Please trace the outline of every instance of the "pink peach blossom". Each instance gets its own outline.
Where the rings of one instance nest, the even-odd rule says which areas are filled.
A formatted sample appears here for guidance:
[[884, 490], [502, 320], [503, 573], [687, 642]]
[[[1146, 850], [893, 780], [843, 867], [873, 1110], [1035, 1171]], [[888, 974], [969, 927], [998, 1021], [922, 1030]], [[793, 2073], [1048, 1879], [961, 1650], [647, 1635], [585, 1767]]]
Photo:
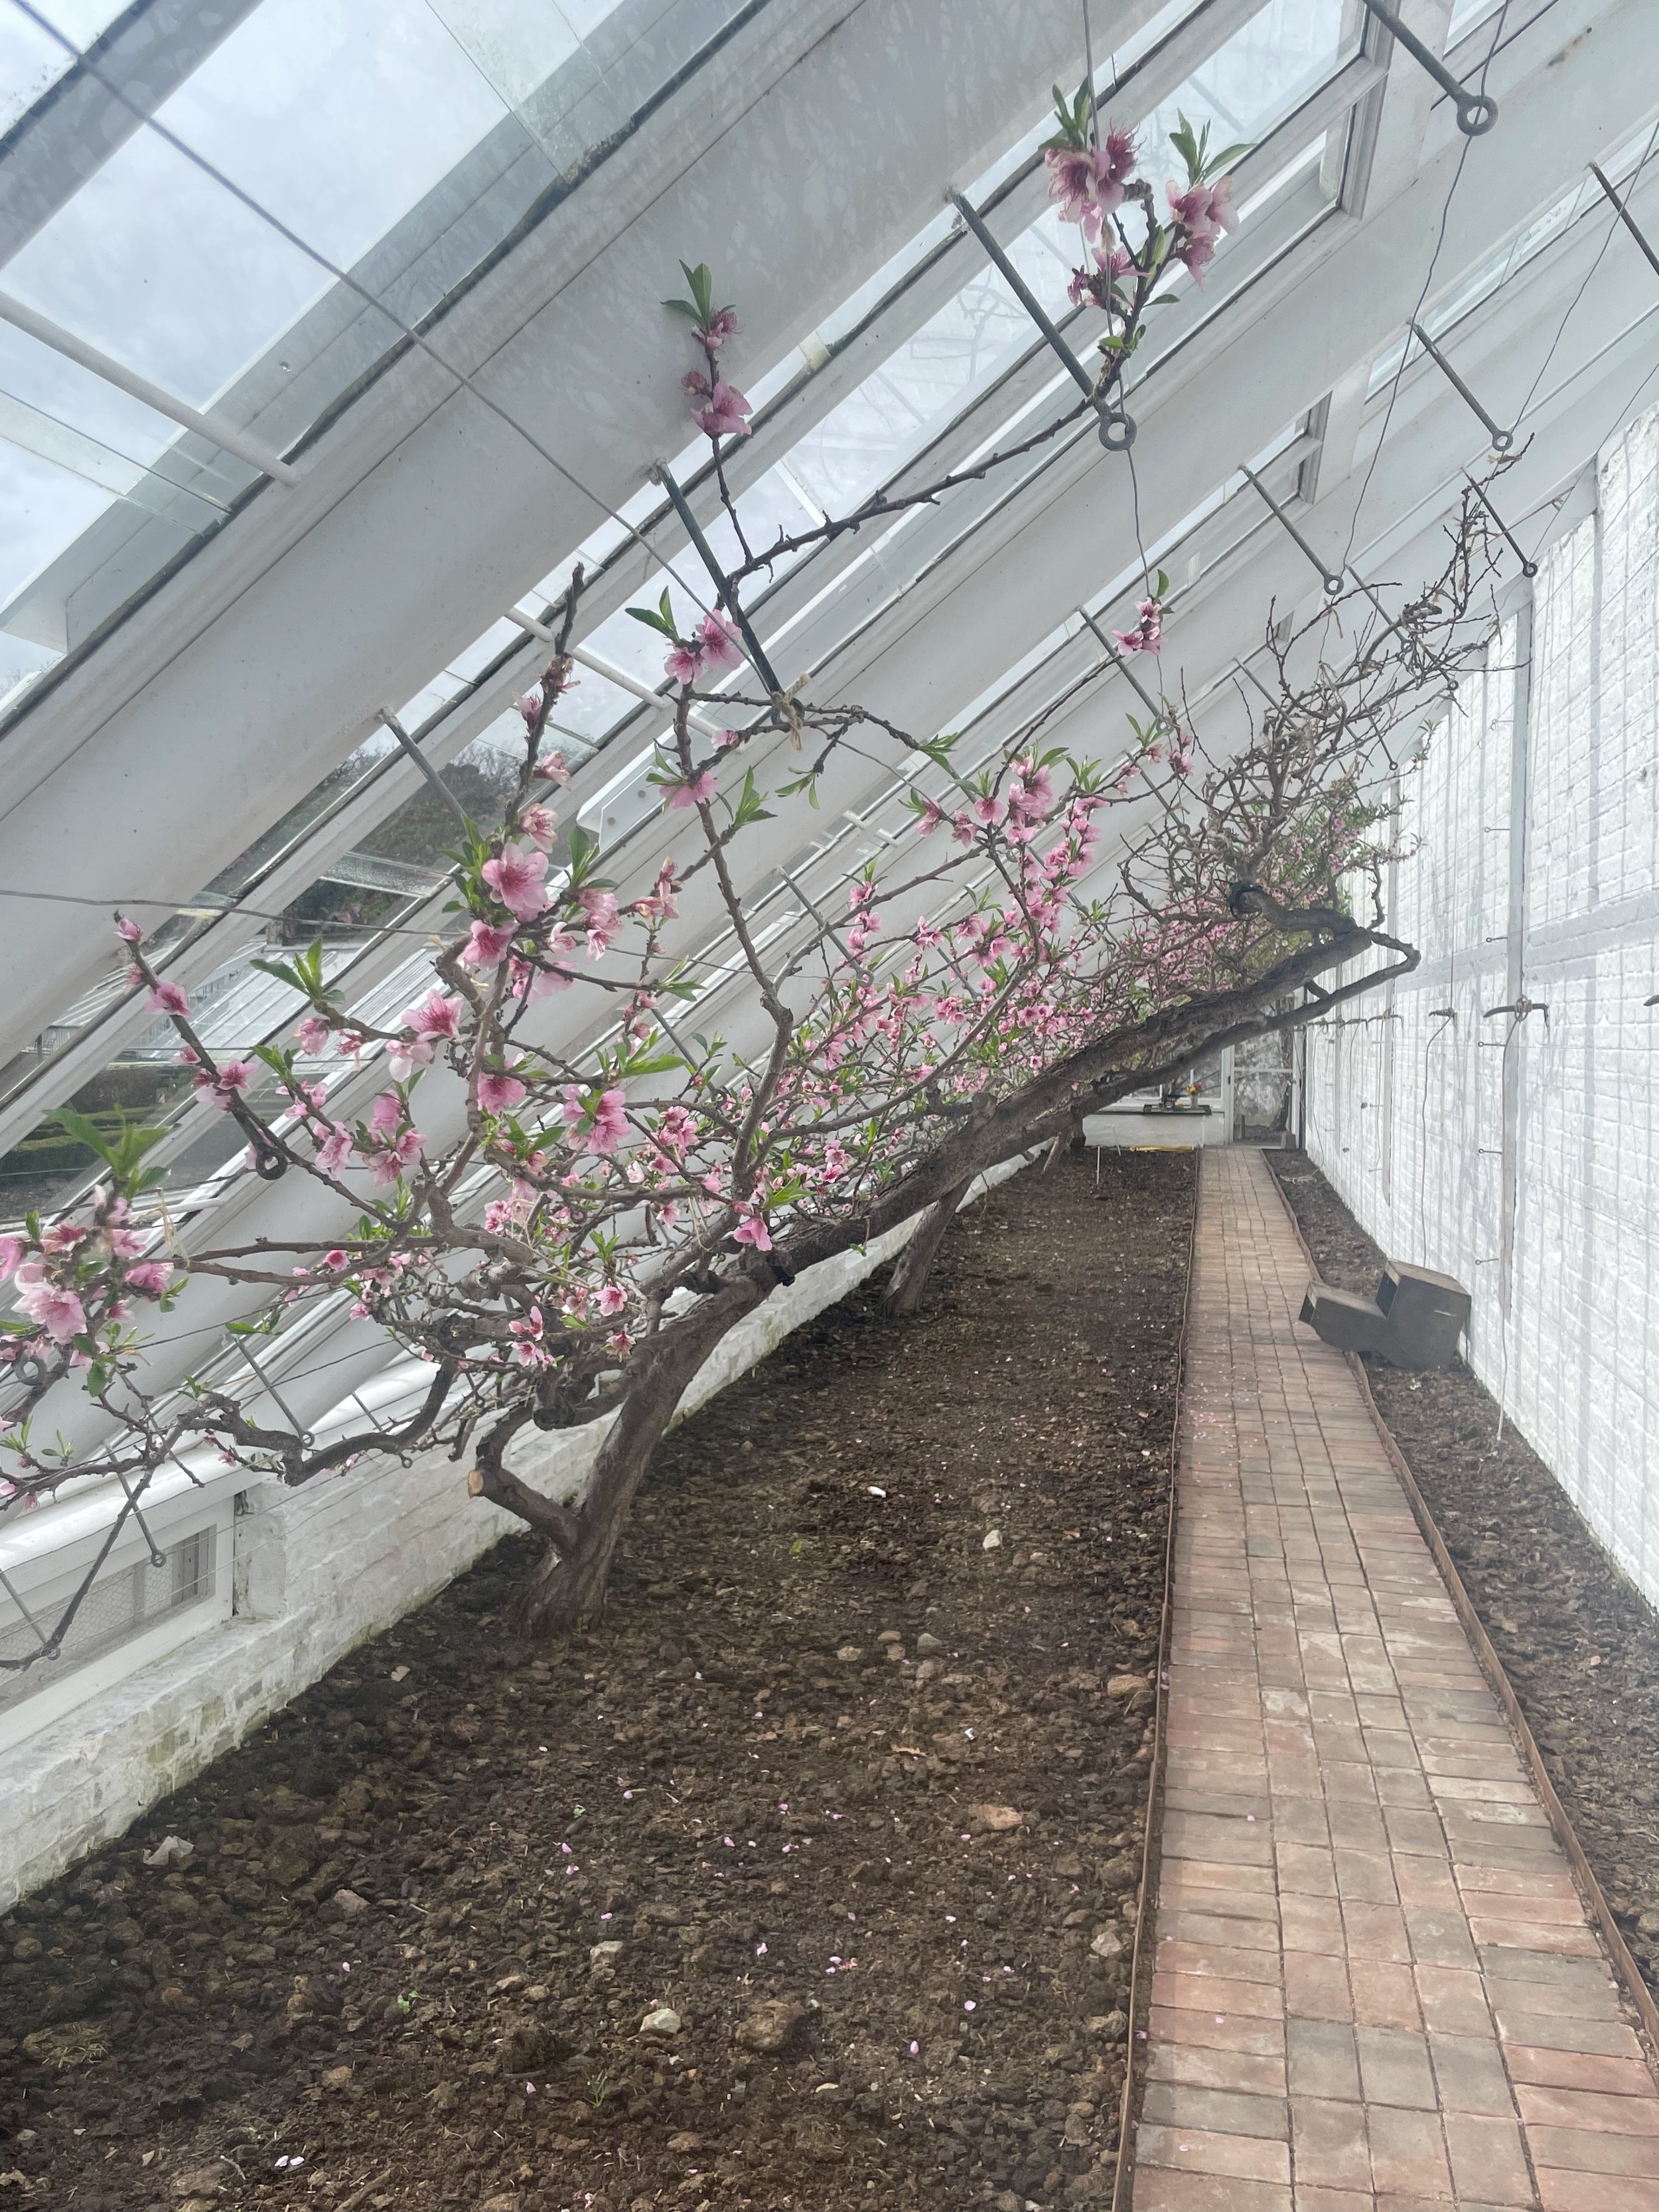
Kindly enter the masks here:
[[482, 872], [483, 879], [503, 905], [520, 921], [530, 921], [547, 905], [549, 897], [543, 881], [549, 864], [545, 851], [531, 851], [510, 842], [505, 845], [500, 856], [484, 863]]
[[671, 811], [687, 809], [708, 803], [714, 796], [715, 786], [714, 771], [710, 768], [691, 781], [665, 787], [667, 808]]
[[485, 1072], [480, 1074], [477, 1089], [478, 1103], [484, 1111], [494, 1113], [507, 1112], [520, 1104], [528, 1095], [528, 1087], [522, 1080], [504, 1073]]
[[743, 655], [738, 632], [734, 623], [722, 613], [714, 612], [707, 616], [699, 626], [698, 635], [703, 664], [706, 668], [721, 670], [735, 668], [741, 665]]
[[64, 1345], [86, 1329], [86, 1316], [80, 1298], [70, 1289], [45, 1280], [28, 1284], [21, 1293], [19, 1303], [23, 1311], [58, 1345]]
[[515, 930], [510, 926], [495, 927], [476, 918], [472, 923], [470, 936], [459, 956], [462, 963], [482, 969], [493, 969], [500, 964], [512, 941]]

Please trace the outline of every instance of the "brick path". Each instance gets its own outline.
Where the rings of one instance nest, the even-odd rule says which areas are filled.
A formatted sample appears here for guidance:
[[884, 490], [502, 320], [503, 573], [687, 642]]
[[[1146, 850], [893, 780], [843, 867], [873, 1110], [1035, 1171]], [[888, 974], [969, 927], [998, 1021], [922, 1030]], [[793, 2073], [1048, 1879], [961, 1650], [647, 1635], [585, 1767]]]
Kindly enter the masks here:
[[1418, 2212], [1542, 2206], [1549, 2212], [1659, 2212], [1659, 2094], [1561, 1853], [1344, 1361], [1296, 1322], [1308, 1267], [1262, 1157], [1243, 1149], [1202, 1153], [1197, 1268], [1182, 1440], [1164, 1844], [1145, 2108], [1138, 2137], [1133, 2212]]

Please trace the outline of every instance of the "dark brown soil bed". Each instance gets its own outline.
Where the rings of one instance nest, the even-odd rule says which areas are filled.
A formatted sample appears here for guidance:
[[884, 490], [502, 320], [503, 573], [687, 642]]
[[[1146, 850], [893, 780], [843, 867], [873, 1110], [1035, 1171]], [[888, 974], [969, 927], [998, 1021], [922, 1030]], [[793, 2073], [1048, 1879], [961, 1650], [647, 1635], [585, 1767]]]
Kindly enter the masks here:
[[[526, 1649], [503, 1623], [527, 1549], [510, 1540], [433, 1604], [362, 1648], [249, 1742], [0, 1925], [0, 2176], [24, 2203], [140, 2212], [185, 2205], [632, 2212], [1098, 2205], [1109, 2198], [1145, 1799], [1193, 1178], [1189, 1157], [1128, 1156], [1094, 1176], [1075, 1162], [1020, 1176], [962, 1217], [918, 1316], [887, 1323], [871, 1287], [797, 1335], [667, 1441], [629, 1536], [605, 1626], [571, 1645]], [[169, 1833], [193, 1845], [182, 1867], [143, 1863]]]
[[[1413, 1375], [1369, 1357], [1366, 1370], [1376, 1403], [1419, 1486], [1513, 1686], [1578, 1837], [1650, 1986], [1659, 1992], [1659, 1624], [1647, 1601], [1605, 1553], [1542, 1462], [1507, 1419], [1499, 1438], [1497, 1403], [1462, 1361], [1448, 1370]], [[1324, 1279], [1340, 1289], [1374, 1291], [1382, 1256], [1305, 1155], [1268, 1156]]]

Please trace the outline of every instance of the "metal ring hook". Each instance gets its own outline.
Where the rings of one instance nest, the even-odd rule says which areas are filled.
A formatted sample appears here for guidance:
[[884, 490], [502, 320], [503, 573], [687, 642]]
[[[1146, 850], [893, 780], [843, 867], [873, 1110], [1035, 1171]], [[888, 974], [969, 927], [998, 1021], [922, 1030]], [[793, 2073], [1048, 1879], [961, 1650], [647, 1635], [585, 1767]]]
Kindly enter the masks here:
[[1122, 409], [1098, 409], [1098, 439], [1102, 447], [1109, 452], [1126, 452], [1133, 445], [1137, 434], [1137, 426], [1132, 417]]
[[1463, 135], [1468, 137], [1479, 137], [1491, 131], [1498, 120], [1498, 111], [1496, 100], [1484, 94], [1463, 94], [1457, 98], [1455, 111], [1457, 127]]

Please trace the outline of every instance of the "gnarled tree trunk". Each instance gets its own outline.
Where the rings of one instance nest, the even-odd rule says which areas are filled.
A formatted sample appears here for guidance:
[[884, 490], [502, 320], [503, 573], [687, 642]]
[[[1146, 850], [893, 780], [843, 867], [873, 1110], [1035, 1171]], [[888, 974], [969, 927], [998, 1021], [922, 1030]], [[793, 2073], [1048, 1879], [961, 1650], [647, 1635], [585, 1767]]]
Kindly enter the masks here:
[[884, 1312], [894, 1317], [912, 1314], [919, 1305], [931, 1273], [933, 1262], [974, 1178], [965, 1178], [924, 1212], [914, 1233], [896, 1261], [883, 1302]]
[[538, 1639], [568, 1634], [598, 1620], [605, 1610], [611, 1569], [635, 1498], [649, 1469], [652, 1454], [669, 1426], [686, 1388], [716, 1344], [759, 1297], [741, 1301], [728, 1298], [707, 1328], [688, 1332], [664, 1345], [663, 1353], [629, 1390], [605, 1439], [579, 1499], [563, 1511], [563, 1525], [544, 1523], [553, 1540], [522, 1592], [517, 1611], [524, 1632]]

